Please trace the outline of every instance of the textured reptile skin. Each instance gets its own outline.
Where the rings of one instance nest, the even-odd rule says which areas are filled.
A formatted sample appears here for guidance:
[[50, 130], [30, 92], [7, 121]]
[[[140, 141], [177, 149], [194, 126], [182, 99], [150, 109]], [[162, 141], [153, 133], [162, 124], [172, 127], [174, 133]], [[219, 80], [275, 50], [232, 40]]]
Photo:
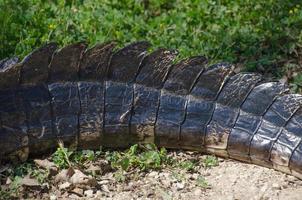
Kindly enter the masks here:
[[57, 145], [58, 140], [63, 141], [66, 146], [81, 149], [95, 149], [101, 146], [119, 148], [123, 148], [135, 143], [155, 143], [159, 146], [200, 151], [272, 168], [302, 178], [302, 96], [297, 94], [289, 94], [287, 87], [279, 82], [265, 82], [259, 73], [233, 73], [234, 66], [224, 63], [208, 66], [207, 59], [202, 56], [197, 56], [173, 63], [178, 51], [161, 48], [148, 54], [149, 43], [144, 41], [131, 44], [119, 50], [115, 50], [115, 44], [111, 42], [97, 45], [89, 49], [85, 43], [73, 44], [58, 50], [55, 43], [48, 44], [34, 51], [20, 62], [15, 58], [0, 60], [0, 155], [2, 161], [13, 160], [25, 160], [32, 155], [39, 155], [53, 150]]

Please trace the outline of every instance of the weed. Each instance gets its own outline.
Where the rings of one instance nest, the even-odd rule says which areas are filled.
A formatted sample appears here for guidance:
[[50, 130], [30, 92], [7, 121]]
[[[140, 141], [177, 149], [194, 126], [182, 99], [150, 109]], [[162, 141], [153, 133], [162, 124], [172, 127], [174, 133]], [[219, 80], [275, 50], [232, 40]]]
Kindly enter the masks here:
[[164, 148], [158, 149], [157, 148], [154, 144], [140, 145], [137, 144], [132, 146], [127, 150], [123, 152], [116, 152], [118, 151], [110, 152], [106, 152], [105, 158], [111, 163], [112, 168], [125, 170], [126, 171], [130, 170], [128, 169], [138, 168], [142, 170], [158, 169], [163, 165], [167, 163], [168, 163], [169, 159], [167, 157], [167, 153], [165, 149]]
[[173, 178], [174, 178], [179, 182], [186, 180], [185, 179], [185, 178], [184, 174], [178, 172], [173, 170], [171, 174]]
[[113, 175], [116, 181], [119, 182], [125, 182], [126, 180], [126, 176], [124, 175], [124, 171], [123, 170], [119, 170], [117, 171], [113, 174]]
[[179, 165], [180, 168], [185, 170], [188, 171], [193, 171], [196, 165], [196, 163], [188, 160], [182, 162], [180, 162]]
[[70, 158], [73, 153], [73, 151], [71, 151], [64, 147], [62, 143], [59, 143], [59, 146], [56, 151], [52, 156], [52, 160], [55, 164], [55, 165], [61, 169], [65, 169], [71, 167], [72, 165], [70, 161]]
[[5, 187], [3, 186], [0, 187], [0, 199], [17, 199], [19, 195], [19, 190], [21, 185], [21, 181], [25, 176], [29, 176], [34, 178], [41, 184], [46, 182], [49, 175], [49, 171], [41, 169], [39, 169], [31, 162], [26, 162], [14, 167], [7, 169], [3, 175], [7, 178], [9, 178], [11, 182], [7, 185]]
[[220, 165], [219, 164], [217, 157], [208, 155], [204, 160], [203, 158], [203, 166], [206, 168], [210, 168], [216, 166]]
[[202, 176], [198, 176], [198, 178], [196, 180], [196, 184], [200, 187], [205, 188], [205, 189], [209, 187], [209, 185], [205, 178]]
[[7, 200], [12, 199], [16, 199], [18, 197], [19, 193], [20, 183], [22, 178], [18, 176], [13, 176], [15, 177], [11, 177], [11, 182], [8, 187], [4, 188], [2, 185], [0, 188], [0, 199]]

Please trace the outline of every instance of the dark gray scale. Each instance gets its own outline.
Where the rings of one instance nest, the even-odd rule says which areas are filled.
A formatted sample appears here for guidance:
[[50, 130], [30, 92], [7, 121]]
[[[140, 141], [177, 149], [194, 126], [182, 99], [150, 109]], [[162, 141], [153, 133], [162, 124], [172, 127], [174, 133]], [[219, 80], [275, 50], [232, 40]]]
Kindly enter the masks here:
[[252, 92], [244, 103], [242, 107], [242, 110], [246, 112], [251, 113], [255, 115], [263, 116], [271, 105], [276, 97], [282, 93], [284, 93], [289, 90], [288, 89], [284, 84], [277, 82], [271, 82], [267, 83], [264, 83], [256, 87]]
[[192, 57], [188, 59], [185, 59], [181, 61], [177, 64], [173, 66], [173, 70], [171, 70], [171, 71], [168, 78], [165, 83], [163, 89], [174, 94], [179, 95], [186, 95], [190, 93], [193, 87], [201, 73], [204, 71], [204, 68], [207, 63], [207, 59], [205, 57], [201, 56], [195, 56], [197, 57]]
[[104, 86], [102, 82], [86, 82], [80, 81], [82, 82], [78, 82], [78, 86], [81, 108], [81, 113], [79, 117], [79, 140], [78, 148], [83, 149], [87, 148], [96, 149], [101, 146], [101, 135], [103, 132], [103, 121], [104, 99]]
[[56, 135], [52, 131], [53, 127], [50, 102], [51, 100], [49, 92], [47, 86], [43, 84], [41, 84], [34, 86], [24, 86], [19, 89], [18, 94], [22, 99], [26, 113], [26, 118], [28, 131], [27, 132], [29, 139], [29, 146], [30, 154], [41, 155], [47, 151], [55, 148], [57, 139]]
[[69, 82], [61, 82], [63, 83], [57, 82], [59, 83], [54, 83], [47, 85], [51, 96], [51, 101], [53, 118], [54, 128], [54, 132], [57, 136], [58, 140], [62, 140], [66, 146], [76, 147], [78, 138], [78, 116], [80, 112], [80, 104], [78, 92], [78, 88], [77, 83]]
[[145, 58], [142, 63], [142, 67], [137, 77], [136, 78], [136, 83], [157, 89], [161, 89], [162, 88], [167, 77], [169, 72], [170, 72], [171, 64], [178, 52], [174, 50], [160, 49], [158, 49]]
[[301, 162], [302, 145], [301, 141], [302, 137], [302, 108], [301, 106], [291, 119], [286, 126], [285, 129], [287, 131], [291, 134], [288, 138], [292, 138], [290, 142], [288, 140], [287, 145], [290, 144], [291, 148], [295, 143], [293, 142], [297, 141], [293, 139], [299, 139], [299, 143], [295, 148], [292, 153], [291, 158], [290, 156], [289, 166], [293, 173], [299, 172], [300, 174], [302, 171], [302, 160]]
[[219, 63], [209, 67], [199, 78], [196, 84], [192, 90], [191, 95], [197, 98], [204, 99], [204, 100], [213, 101], [217, 98], [218, 94], [221, 90], [224, 85], [224, 84], [233, 73], [234, 68], [235, 67], [226, 63]]
[[292, 174], [295, 176], [299, 177], [300, 179], [302, 178], [301, 173], [302, 175], [302, 158], [301, 160], [302, 154], [302, 143], [300, 142], [297, 147], [294, 151], [291, 157], [289, 166]]
[[159, 106], [160, 91], [159, 89], [163, 87], [164, 83], [172, 65], [172, 62], [178, 52], [164, 49], [160, 49], [148, 55], [143, 61], [141, 69], [136, 79], [136, 83], [134, 86], [133, 111], [131, 122], [131, 134], [136, 142], [153, 143], [155, 138], [154, 130], [158, 112]]
[[112, 55], [112, 51], [115, 46], [115, 44], [111, 42], [111, 43], [100, 44], [93, 47], [85, 52], [81, 61], [79, 75], [81, 80], [78, 84], [79, 95], [80, 99], [81, 108], [81, 112], [79, 116], [79, 135], [78, 148], [82, 149], [86, 148], [90, 148], [95, 149], [99, 148], [101, 144], [101, 139], [103, 132], [103, 124], [104, 118], [103, 114], [104, 110], [104, 100], [105, 84], [106, 72], [108, 69], [109, 62]]
[[51, 82], [64, 81], [77, 81], [79, 77], [78, 76], [79, 67], [81, 58], [82, 58], [82, 55], [86, 48], [86, 44], [82, 43], [77, 43], [65, 47], [56, 52], [55, 53], [51, 61], [50, 68], [49, 81]]
[[[293, 151], [293, 150], [297, 144], [293, 141], [295, 137], [291, 132], [286, 130], [288, 123], [291, 123], [291, 118], [300, 107], [302, 98], [297, 95], [288, 94], [281, 97], [276, 100], [269, 109], [264, 116], [262, 123], [258, 131], [255, 135], [253, 141], [252, 139], [251, 147], [253, 147], [253, 152], [255, 152], [256, 144], [258, 138], [264, 144], [259, 147], [260, 151], [258, 150], [262, 157], [261, 157], [256, 153], [250, 153], [253, 155], [252, 160], [258, 160], [261, 158], [267, 163], [274, 165], [274, 168], [280, 168], [279, 170], [285, 171], [288, 166], [289, 161], [291, 153], [288, 153], [288, 151]], [[270, 131], [264, 132], [267, 126], [272, 127], [270, 130], [275, 130], [274, 132]], [[289, 142], [291, 139], [293, 143]], [[287, 161], [285, 160], [288, 156]]]
[[251, 141], [252, 138], [255, 132], [257, 131], [262, 119], [262, 117], [260, 116], [252, 115], [241, 110], [235, 125], [233, 129], [232, 129], [228, 139], [227, 146], [228, 155], [232, 158], [248, 162], [250, 161], [249, 154], [249, 148]]
[[116, 52], [112, 57], [108, 71], [108, 80], [117, 82], [121, 82], [130, 83], [134, 82], [140, 66], [142, 61], [145, 56], [147, 52], [147, 49], [151, 46], [150, 43], [145, 41], [140, 41], [142, 42], [135, 42]]
[[201, 150], [204, 145], [205, 133], [206, 126], [209, 122], [212, 116], [214, 109], [215, 101], [218, 95], [226, 81], [233, 72], [233, 66], [222, 63], [220, 64], [213, 65], [208, 68], [200, 75], [189, 96], [188, 95], [187, 105], [186, 116], [184, 121], [181, 127], [181, 144], [183, 148], [195, 148]]
[[[0, 159], [9, 159], [7, 155], [13, 154], [12, 155], [14, 159], [19, 159], [23, 161], [27, 159], [29, 151], [28, 150], [28, 140], [26, 120], [26, 116], [25, 107], [22, 100], [15, 90], [1, 90], [0, 95], [0, 118], [1, 122], [0, 133]], [[2, 157], [5, 155], [6, 157]]]
[[173, 148], [179, 147], [180, 141], [180, 131], [181, 125], [185, 118], [186, 104], [187, 100], [186, 95], [190, 93], [190, 91], [197, 79], [200, 74], [203, 70], [206, 63], [206, 58], [199, 56], [201, 57], [193, 57], [190, 59], [183, 60], [179, 63], [174, 66], [167, 80], [164, 85], [163, 89], [161, 93], [160, 102], [157, 121], [156, 120], [155, 130], [157, 138], [158, 145]]
[[180, 144], [180, 128], [181, 124], [185, 117], [186, 103], [186, 97], [179, 95], [175, 95], [165, 91], [162, 91], [160, 98], [160, 104], [157, 116], [157, 120], [155, 126], [156, 142], [159, 146], [163, 146], [169, 148], [178, 148]]
[[290, 172], [289, 168], [289, 164], [290, 158], [294, 150], [301, 140], [301, 129], [297, 132], [293, 131], [289, 131], [288, 128], [292, 126], [292, 118], [301, 106], [302, 104], [302, 95], [289, 94], [280, 98], [280, 103], [274, 103], [270, 110], [266, 114], [264, 117], [265, 120], [269, 121], [277, 126], [281, 124], [283, 125], [282, 130], [277, 140], [275, 140], [273, 145], [271, 151], [270, 159], [273, 164], [275, 169], [278, 169], [282, 171]]
[[[266, 157], [267, 161], [269, 158], [269, 148], [267, 151], [266, 148], [268, 147], [269, 141], [267, 141], [267, 137], [272, 137], [279, 134], [280, 130], [273, 125], [266, 121], [262, 121], [263, 116], [271, 106], [276, 98], [281, 94], [285, 92], [285, 85], [274, 81], [273, 83], [264, 83], [259, 85], [254, 88], [245, 101], [242, 106], [240, 114], [232, 131], [229, 137], [227, 150], [228, 149], [229, 156], [240, 160], [249, 161], [249, 153], [251, 153], [252, 160], [258, 160], [257, 156], [261, 156]], [[268, 163], [262, 163], [266, 165]]]
[[20, 76], [21, 65], [19, 64], [17, 64], [17, 60], [11, 59], [13, 60], [10, 59], [3, 61], [2, 65], [0, 69], [0, 90], [4, 90], [17, 88], [19, 86]]
[[287, 131], [288, 130], [282, 130], [279, 137], [278, 138], [274, 143], [271, 150], [270, 154], [270, 160], [273, 164], [273, 167], [278, 170], [290, 173], [289, 165], [290, 159], [294, 151], [298, 145], [301, 141], [301, 135], [299, 136]]
[[136, 76], [142, 61], [145, 56], [147, 49], [150, 45], [146, 42], [138, 42], [129, 45], [122, 49], [116, 52], [112, 57], [108, 72], [108, 81], [106, 81], [105, 90], [104, 132], [102, 142], [105, 146], [112, 147], [124, 147], [128, 146], [133, 142], [130, 136], [130, 123], [134, 92], [133, 85]]
[[207, 148], [226, 150], [228, 138], [233, 127], [235, 123], [240, 111], [240, 107], [256, 84], [261, 80], [261, 76], [256, 74], [240, 73], [230, 78], [223, 88], [217, 100], [211, 122], [207, 125], [206, 136], [206, 144]]
[[54, 43], [50, 43], [32, 52], [32, 53], [25, 57], [21, 63], [21, 84], [38, 84], [45, 83], [46, 80], [47, 82], [48, 76], [49, 68], [48, 68], [53, 54], [56, 49], [57, 49], [57, 45]]
[[102, 82], [105, 80], [106, 74], [111, 56], [112, 56], [112, 52], [115, 46], [115, 43], [111, 42], [103, 44], [98, 44], [91, 48], [85, 51], [81, 61], [79, 74], [80, 78], [80, 80], [91, 81], [97, 81], [95, 80]]

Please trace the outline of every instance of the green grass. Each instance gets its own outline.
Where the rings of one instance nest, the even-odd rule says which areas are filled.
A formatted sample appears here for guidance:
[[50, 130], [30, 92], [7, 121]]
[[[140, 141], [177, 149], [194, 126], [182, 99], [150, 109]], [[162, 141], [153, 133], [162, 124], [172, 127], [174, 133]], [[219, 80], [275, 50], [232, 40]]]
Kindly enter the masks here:
[[[72, 42], [85, 40], [92, 44], [116, 39], [119, 45], [136, 40], [149, 40], [155, 48], [160, 46], [179, 49], [181, 57], [200, 54], [204, 55], [211, 59], [211, 62], [226, 61], [245, 66], [245, 70], [272, 73], [275, 77], [280, 77], [286, 72], [288, 64], [298, 69], [301, 58], [302, 32], [302, 18], [301, 1], [295, 0], [290, 1], [274, 0], [140, 0], [0, 0], [0, 23], [1, 27], [0, 38], [0, 59], [14, 55], [23, 56], [44, 43], [50, 41], [57, 41], [61, 46]], [[301, 84], [301, 79], [292, 79], [297, 85]]]
[[214, 167], [219, 165], [219, 161], [218, 161], [217, 157], [209, 155], [203, 160], [203, 165], [205, 168], [209, 168]]

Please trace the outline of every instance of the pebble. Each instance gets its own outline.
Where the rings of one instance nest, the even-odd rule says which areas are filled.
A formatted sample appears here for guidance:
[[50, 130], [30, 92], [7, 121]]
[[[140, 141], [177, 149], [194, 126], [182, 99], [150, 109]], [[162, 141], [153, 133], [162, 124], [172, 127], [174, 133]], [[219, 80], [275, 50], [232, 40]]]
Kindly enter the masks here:
[[77, 195], [79, 196], [83, 196], [83, 189], [79, 188], [75, 188], [71, 191], [73, 192]]
[[170, 181], [166, 179], [162, 179], [161, 182], [163, 185], [163, 186], [168, 187], [172, 186], [171, 185], [171, 182]]
[[59, 189], [62, 190], [69, 188], [71, 185], [71, 183], [67, 182], [64, 183], [59, 185]]
[[99, 181], [98, 184], [101, 185], [109, 184], [110, 182], [107, 180], [101, 180], [103, 181]]
[[84, 195], [88, 198], [93, 198], [94, 197], [93, 190], [86, 190], [84, 193]]
[[272, 186], [272, 188], [276, 190], [280, 190], [281, 188], [279, 184], [277, 183], [273, 183]]
[[95, 196], [96, 199], [102, 199], [103, 193], [99, 190], [97, 190]]
[[200, 196], [202, 194], [202, 190], [200, 189], [195, 189], [193, 193], [195, 194], [193, 195]]
[[110, 193], [110, 190], [109, 190], [107, 185], [102, 185], [101, 187], [104, 192]]
[[195, 173], [194, 174], [193, 173], [191, 177], [194, 181], [195, 180], [197, 179], [199, 175]]
[[78, 197], [76, 194], [72, 194], [67, 197], [70, 199], [79, 199], [79, 195]]
[[179, 183], [176, 183], [177, 190], [181, 190], [185, 188], [183, 187], [185, 187], [183, 183], [177, 182]]
[[168, 178], [170, 175], [170, 174], [166, 172], [163, 172], [159, 174], [160, 177], [164, 177]]
[[158, 176], [158, 173], [155, 171], [153, 171], [149, 173], [148, 176], [150, 177], [154, 177]]
[[50, 200], [56, 200], [58, 198], [54, 195], [50, 195]]

